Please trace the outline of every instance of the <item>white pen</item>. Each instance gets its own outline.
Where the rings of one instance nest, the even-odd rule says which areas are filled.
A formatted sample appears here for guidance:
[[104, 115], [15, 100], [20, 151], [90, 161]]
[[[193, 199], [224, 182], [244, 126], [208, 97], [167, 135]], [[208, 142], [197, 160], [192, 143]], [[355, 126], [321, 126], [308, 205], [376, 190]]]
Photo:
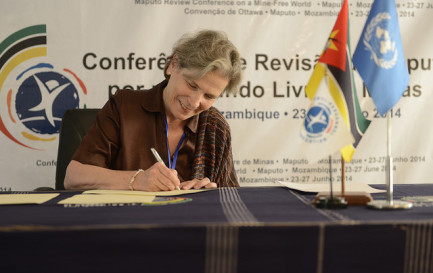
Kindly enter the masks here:
[[[157, 161], [163, 164], [165, 165], [163, 166], [166, 166], [164, 162], [156, 150], [156, 148], [155, 150], [152, 146], [151, 150], [153, 154]], [[176, 186], [176, 190], [180, 190], [179, 186]]]

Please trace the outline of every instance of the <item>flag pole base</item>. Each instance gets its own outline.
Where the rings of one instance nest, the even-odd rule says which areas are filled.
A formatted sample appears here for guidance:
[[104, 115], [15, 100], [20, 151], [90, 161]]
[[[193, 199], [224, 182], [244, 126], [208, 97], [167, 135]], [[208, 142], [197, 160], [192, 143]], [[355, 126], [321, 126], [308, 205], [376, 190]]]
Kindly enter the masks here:
[[320, 196], [315, 203], [315, 206], [318, 208], [329, 209], [340, 209], [347, 208], [347, 203], [345, 199], [341, 197], [334, 196], [330, 196], [324, 197], [326, 196]]
[[[374, 200], [373, 199], [370, 194], [370, 193], [360, 191], [358, 192], [346, 192], [343, 194], [339, 194], [341, 193], [334, 194], [334, 196], [344, 198], [345, 202], [346, 201], [348, 206], [364, 206], [368, 203]], [[326, 197], [330, 196], [330, 192], [319, 192], [316, 196], [313, 201], [313, 204], [316, 204], [318, 200], [322, 197]]]
[[367, 205], [368, 208], [380, 210], [398, 210], [411, 209], [414, 205], [410, 202], [396, 200], [391, 202], [386, 200], [375, 200], [370, 202]]

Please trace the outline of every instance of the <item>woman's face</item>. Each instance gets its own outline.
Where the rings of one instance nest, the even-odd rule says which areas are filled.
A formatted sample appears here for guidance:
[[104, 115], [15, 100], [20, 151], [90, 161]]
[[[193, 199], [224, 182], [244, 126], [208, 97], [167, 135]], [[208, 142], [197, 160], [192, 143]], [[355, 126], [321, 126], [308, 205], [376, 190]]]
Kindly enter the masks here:
[[222, 94], [229, 82], [229, 80], [218, 73], [214, 71], [209, 72], [199, 79], [193, 79], [194, 72], [188, 69], [180, 68], [177, 63], [177, 59], [174, 58], [167, 69], [167, 73], [170, 77], [167, 85], [164, 91], [163, 96], [167, 119], [172, 120], [176, 119], [185, 120], [210, 108], [216, 100]]

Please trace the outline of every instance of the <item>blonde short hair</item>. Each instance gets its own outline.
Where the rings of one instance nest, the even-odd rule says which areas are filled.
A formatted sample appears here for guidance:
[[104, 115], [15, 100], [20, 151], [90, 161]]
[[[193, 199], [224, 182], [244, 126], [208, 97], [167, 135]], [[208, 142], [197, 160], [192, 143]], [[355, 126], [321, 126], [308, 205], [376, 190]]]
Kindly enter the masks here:
[[169, 78], [166, 71], [174, 56], [177, 56], [179, 67], [194, 70], [198, 70], [196, 77], [200, 78], [210, 71], [216, 71], [229, 80], [228, 84], [225, 91], [229, 93], [235, 94], [242, 79], [242, 72], [240, 55], [237, 49], [228, 39], [225, 33], [219, 31], [207, 30], [203, 30], [191, 35], [184, 35], [174, 45], [172, 54], [168, 58], [164, 71], [165, 78]]

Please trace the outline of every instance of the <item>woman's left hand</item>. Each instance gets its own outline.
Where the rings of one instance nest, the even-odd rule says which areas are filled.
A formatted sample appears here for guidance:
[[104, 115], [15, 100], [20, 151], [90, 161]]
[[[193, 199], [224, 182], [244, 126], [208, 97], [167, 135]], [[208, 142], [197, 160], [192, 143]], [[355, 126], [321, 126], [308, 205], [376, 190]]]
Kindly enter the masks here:
[[180, 189], [187, 190], [191, 189], [195, 189], [206, 188], [206, 189], [217, 188], [217, 184], [213, 182], [210, 181], [208, 177], [201, 179], [195, 179], [183, 182], [180, 183]]

